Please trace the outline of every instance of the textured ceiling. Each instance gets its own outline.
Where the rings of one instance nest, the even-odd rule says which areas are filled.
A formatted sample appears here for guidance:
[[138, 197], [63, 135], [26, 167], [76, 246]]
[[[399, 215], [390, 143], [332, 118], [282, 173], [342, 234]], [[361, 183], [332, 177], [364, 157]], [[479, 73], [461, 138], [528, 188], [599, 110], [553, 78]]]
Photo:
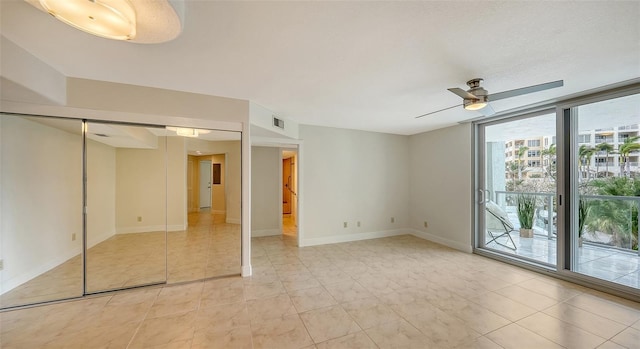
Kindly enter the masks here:
[[481, 115], [458, 108], [419, 119], [415, 116], [461, 103], [460, 98], [445, 90], [449, 87], [464, 87], [468, 78], [483, 77], [486, 90], [497, 92], [564, 78], [565, 87], [492, 103], [495, 110], [500, 111], [563, 96], [617, 82], [640, 77], [640, 2], [533, 1], [529, 2], [498, 2], [494, 1], [356, 2], [247, 2], [185, 1], [183, 33], [173, 41], [153, 46], [106, 40], [70, 28], [22, 1], [2, 0], [1, 30], [3, 35], [67, 76], [149, 86], [251, 100], [284, 117], [300, 123], [403, 134], [413, 134], [454, 124]]

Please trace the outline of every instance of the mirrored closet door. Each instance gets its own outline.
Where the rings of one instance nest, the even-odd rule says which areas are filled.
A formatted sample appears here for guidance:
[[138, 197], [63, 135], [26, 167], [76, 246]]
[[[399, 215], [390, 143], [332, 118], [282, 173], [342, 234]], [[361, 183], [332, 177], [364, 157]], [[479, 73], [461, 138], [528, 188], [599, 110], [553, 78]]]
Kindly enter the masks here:
[[1, 114], [0, 119], [0, 190], [1, 196], [0, 229], [0, 309], [17, 306], [78, 297], [83, 295], [82, 225], [82, 121], [78, 120]]

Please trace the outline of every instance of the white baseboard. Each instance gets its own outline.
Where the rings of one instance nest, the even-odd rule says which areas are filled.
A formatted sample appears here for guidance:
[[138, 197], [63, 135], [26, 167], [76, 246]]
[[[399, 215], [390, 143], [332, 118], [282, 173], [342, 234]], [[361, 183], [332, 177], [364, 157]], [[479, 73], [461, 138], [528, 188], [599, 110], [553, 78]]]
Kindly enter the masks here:
[[251, 265], [244, 265], [246, 266], [242, 266], [242, 270], [241, 273], [242, 277], [248, 277], [252, 275], [252, 269]]
[[161, 225], [150, 226], [130, 227], [123, 227], [117, 228], [117, 234], [121, 234], [138, 233], [150, 232], [165, 231], [165, 227], [169, 231], [182, 231], [187, 229], [186, 225], [182, 225], [178, 224], [179, 225], [167, 225], [169, 226]]
[[472, 253], [473, 251], [472, 246], [470, 245], [447, 239], [415, 229], [409, 229], [411, 235], [433, 242], [467, 253]]
[[278, 229], [264, 229], [260, 230], [252, 230], [251, 235], [251, 237], [256, 237], [275, 236], [280, 235], [282, 234], [280, 230]]
[[355, 241], [364, 240], [387, 237], [409, 234], [413, 234], [410, 230], [404, 229], [396, 229], [398, 230], [393, 230], [373, 232], [368, 232], [352, 234], [342, 235], [337, 235], [325, 237], [313, 238], [306, 238], [300, 242], [300, 247], [320, 245], [338, 243]]
[[54, 268], [58, 266], [81, 253], [81, 251], [68, 251], [60, 256], [42, 265], [35, 267], [28, 271], [7, 280], [5, 280], [1, 283], [0, 294], [3, 294], [13, 289]]
[[226, 223], [233, 224], [241, 224], [241, 219], [237, 218], [227, 218], [226, 221]]

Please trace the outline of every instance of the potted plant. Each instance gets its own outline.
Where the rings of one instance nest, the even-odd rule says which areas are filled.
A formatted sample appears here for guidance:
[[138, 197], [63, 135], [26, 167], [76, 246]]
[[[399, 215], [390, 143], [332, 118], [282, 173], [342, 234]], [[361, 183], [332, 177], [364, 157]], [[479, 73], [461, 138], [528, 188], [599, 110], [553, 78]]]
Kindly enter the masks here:
[[533, 225], [536, 202], [536, 198], [534, 196], [522, 194], [519, 194], [517, 198], [517, 214], [520, 225], [520, 237], [527, 238], [533, 238]]
[[578, 242], [578, 246], [582, 248], [583, 241], [582, 237], [585, 224], [587, 218], [591, 207], [590, 203], [586, 200], [580, 198], [578, 206], [578, 235], [579, 237]]

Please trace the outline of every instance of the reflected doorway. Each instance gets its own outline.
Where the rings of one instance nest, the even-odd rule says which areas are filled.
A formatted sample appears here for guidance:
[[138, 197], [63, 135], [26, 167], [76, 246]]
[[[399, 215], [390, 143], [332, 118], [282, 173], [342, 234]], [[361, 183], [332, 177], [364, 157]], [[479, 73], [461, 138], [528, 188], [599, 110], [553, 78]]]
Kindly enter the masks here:
[[283, 149], [282, 152], [282, 209], [282, 231], [283, 237], [289, 237], [297, 240], [297, 209], [298, 205], [297, 198], [297, 184], [298, 180], [297, 163], [297, 149]]

